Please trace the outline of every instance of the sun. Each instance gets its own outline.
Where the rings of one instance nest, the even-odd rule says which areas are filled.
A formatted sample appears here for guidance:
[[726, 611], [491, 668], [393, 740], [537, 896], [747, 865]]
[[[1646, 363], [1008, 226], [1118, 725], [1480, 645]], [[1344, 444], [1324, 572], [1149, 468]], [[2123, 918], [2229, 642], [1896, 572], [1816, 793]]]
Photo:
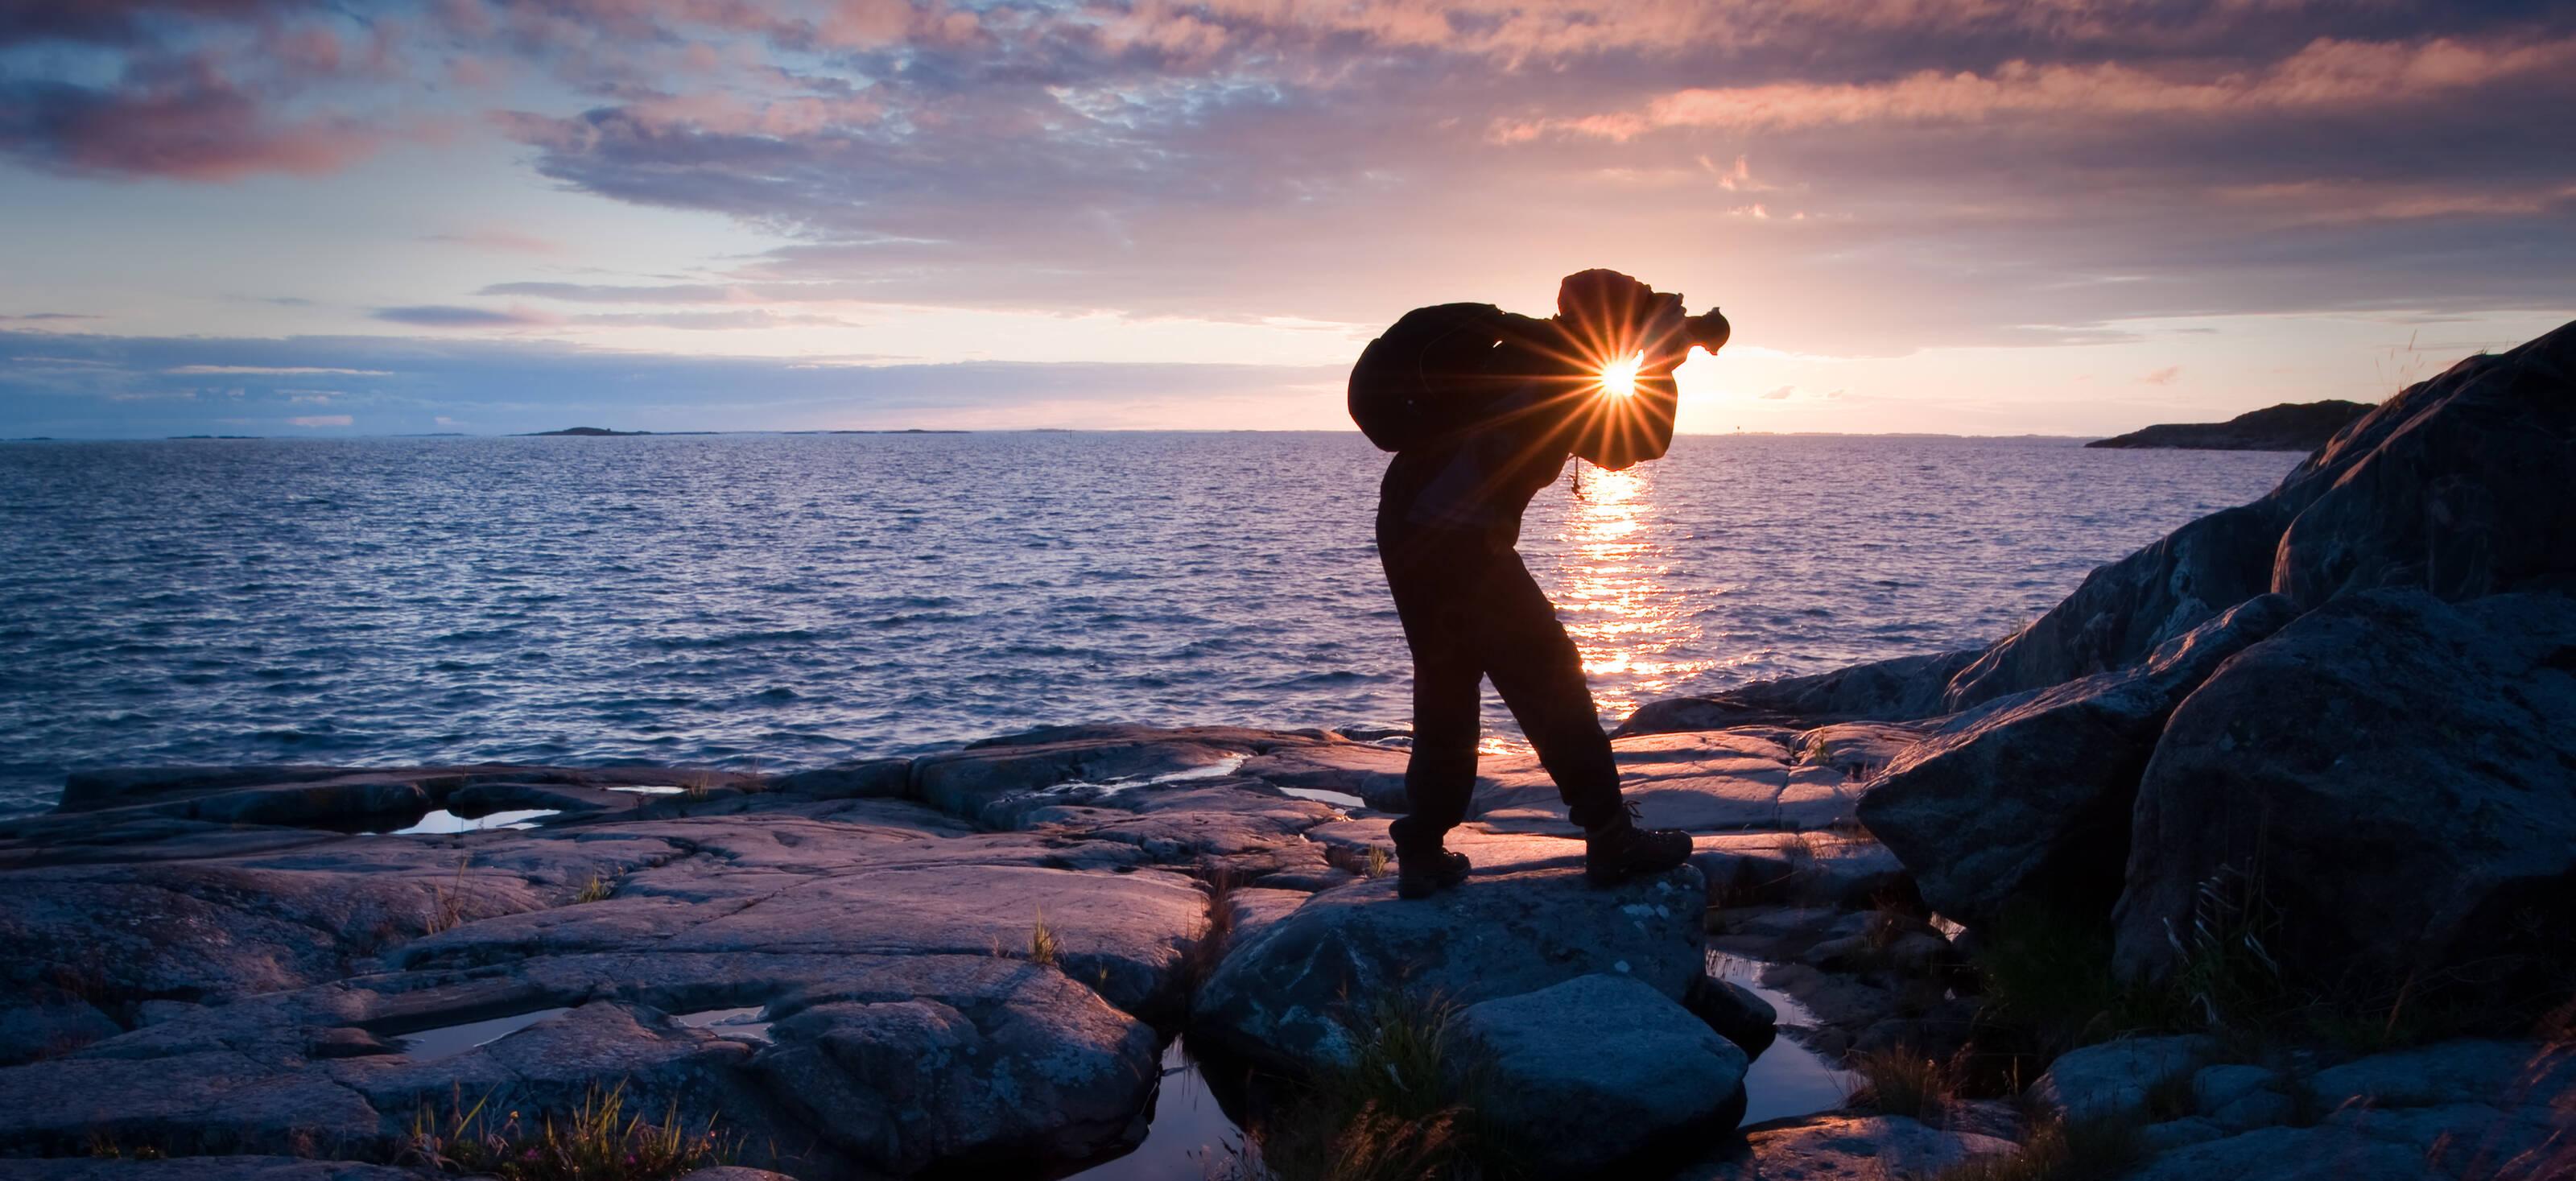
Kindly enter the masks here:
[[1634, 395], [1636, 382], [1643, 360], [1641, 351], [1625, 358], [1606, 362], [1600, 370], [1599, 386], [1604, 396], [1623, 399]]

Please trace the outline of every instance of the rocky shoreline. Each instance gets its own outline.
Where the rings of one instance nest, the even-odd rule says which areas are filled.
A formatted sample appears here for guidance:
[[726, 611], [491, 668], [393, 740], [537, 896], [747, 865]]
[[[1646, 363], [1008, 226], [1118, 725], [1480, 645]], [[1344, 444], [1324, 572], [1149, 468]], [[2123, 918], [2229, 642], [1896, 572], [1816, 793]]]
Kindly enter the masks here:
[[[1464, 889], [1404, 904], [1385, 875], [1388, 819], [1402, 809], [1402, 735], [1105, 725], [1033, 730], [941, 754], [765, 776], [644, 767], [196, 768], [74, 774], [56, 811], [0, 832], [0, 1176], [317, 1179], [524, 1171], [439, 1147], [471, 1118], [556, 1119], [608, 1094], [664, 1127], [717, 1130], [729, 1159], [811, 1181], [907, 1175], [1062, 1176], [1144, 1138], [1170, 1041], [1184, 1035], [1253, 1144], [1211, 1145], [1210, 1174], [1256, 1176], [1281, 1163], [1298, 1084], [1384, 1068], [1403, 1037], [1446, 1048], [1420, 1086], [1478, 1096], [1473, 1115], [1531, 1176], [1932, 1177], [1967, 1163], [2083, 1159], [2117, 1177], [2558, 1178], [2576, 1170], [2576, 1058], [2569, 1031], [2576, 909], [2576, 324], [2510, 353], [2467, 360], [2350, 425], [2260, 501], [2208, 517], [2096, 573], [2059, 608], [1985, 650], [1904, 659], [1641, 708], [1615, 743], [1629, 792], [1653, 822], [1694, 833], [1694, 861], [1664, 878], [1595, 891], [1580, 879], [1580, 843], [1533, 759], [1487, 759], [1460, 848], [1478, 868]], [[1742, 1127], [1748, 1070], [1782, 1038], [1855, 1070], [1856, 1090], [1833, 1109]], [[1794, 1029], [1739, 981], [1745, 966], [1812, 1018]]]

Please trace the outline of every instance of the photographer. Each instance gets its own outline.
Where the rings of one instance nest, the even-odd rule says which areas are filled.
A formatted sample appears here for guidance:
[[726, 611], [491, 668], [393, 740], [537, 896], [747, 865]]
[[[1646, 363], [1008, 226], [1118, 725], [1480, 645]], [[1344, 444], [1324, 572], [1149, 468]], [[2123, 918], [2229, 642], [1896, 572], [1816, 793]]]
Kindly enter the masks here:
[[1562, 280], [1556, 316], [1542, 320], [1471, 304], [1440, 305], [1411, 312], [1365, 350], [1353, 371], [1349, 395], [1353, 417], [1379, 446], [1397, 452], [1383, 480], [1375, 534], [1415, 667], [1413, 748], [1405, 779], [1411, 811], [1393, 825], [1402, 897], [1421, 898], [1466, 880], [1468, 860], [1443, 848], [1444, 833], [1464, 820], [1475, 780], [1480, 681], [1489, 678], [1520, 723], [1586, 837], [1587, 876], [1598, 885], [1669, 870], [1685, 861], [1693, 848], [1685, 832], [1642, 828], [1620, 794], [1618, 774], [1574, 645], [1514, 548], [1529, 499], [1556, 480], [1570, 454], [1616, 471], [1665, 454], [1678, 401], [1671, 373], [1696, 345], [1713, 353], [1728, 340], [1729, 326], [1717, 311], [1687, 318], [1681, 300], [1616, 272], [1590, 269]]

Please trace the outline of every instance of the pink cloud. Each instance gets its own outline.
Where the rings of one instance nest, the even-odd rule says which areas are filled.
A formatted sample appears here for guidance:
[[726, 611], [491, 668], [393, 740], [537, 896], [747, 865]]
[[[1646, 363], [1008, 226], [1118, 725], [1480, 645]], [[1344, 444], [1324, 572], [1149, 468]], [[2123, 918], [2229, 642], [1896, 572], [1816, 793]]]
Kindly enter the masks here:
[[1891, 82], [1856, 84], [1779, 83], [1735, 88], [1689, 88], [1660, 96], [1641, 108], [1582, 116], [1501, 121], [1488, 134], [1494, 142], [1521, 144], [1550, 131], [1622, 141], [1662, 129], [1785, 130], [1840, 125], [1974, 123], [2020, 117], [2240, 116], [2258, 113], [2313, 113], [2397, 106], [2517, 77], [2576, 70], [2576, 37], [2474, 45], [2448, 39], [2411, 44], [2319, 40], [2282, 61], [2255, 70], [2133, 66], [2120, 64], [2042, 65], [2013, 60], [1989, 72], [1922, 70]]

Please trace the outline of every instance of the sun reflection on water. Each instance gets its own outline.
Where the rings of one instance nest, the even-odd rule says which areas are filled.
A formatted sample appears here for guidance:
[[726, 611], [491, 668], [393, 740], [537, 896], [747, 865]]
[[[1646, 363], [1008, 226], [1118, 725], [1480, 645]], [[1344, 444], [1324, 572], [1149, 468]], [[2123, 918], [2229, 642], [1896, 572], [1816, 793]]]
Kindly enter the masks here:
[[1578, 647], [1599, 708], [1605, 717], [1623, 717], [1643, 702], [1674, 695], [1715, 661], [1682, 658], [1703, 635], [1683, 592], [1670, 578], [1669, 528], [1654, 497], [1651, 466], [1608, 472], [1579, 461], [1578, 491], [1566, 501], [1561, 528], [1557, 531], [1554, 578], [1546, 578], [1568, 631]]

